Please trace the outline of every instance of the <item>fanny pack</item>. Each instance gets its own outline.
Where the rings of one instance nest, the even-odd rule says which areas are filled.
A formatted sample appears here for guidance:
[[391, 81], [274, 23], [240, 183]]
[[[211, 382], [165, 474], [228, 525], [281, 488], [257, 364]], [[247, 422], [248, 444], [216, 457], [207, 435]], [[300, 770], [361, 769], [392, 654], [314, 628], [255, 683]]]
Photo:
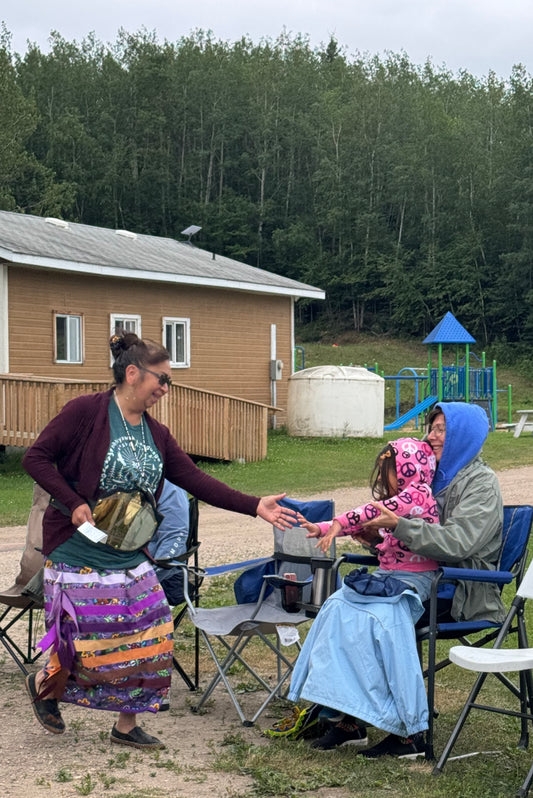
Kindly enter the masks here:
[[104, 545], [124, 551], [133, 551], [144, 547], [152, 537], [162, 519], [158, 513], [153, 498], [140, 491], [127, 493], [120, 491], [98, 500], [92, 510], [93, 518], [98, 529], [106, 533], [108, 537]]
[[[124, 551], [133, 551], [143, 548], [150, 540], [162, 520], [162, 516], [157, 512], [154, 498], [147, 493], [139, 491], [129, 492], [119, 491], [93, 502], [89, 502], [92, 512], [96, 527], [107, 534], [107, 540], [101, 544]], [[71, 512], [67, 507], [51, 496], [50, 504], [65, 515], [70, 518]]]

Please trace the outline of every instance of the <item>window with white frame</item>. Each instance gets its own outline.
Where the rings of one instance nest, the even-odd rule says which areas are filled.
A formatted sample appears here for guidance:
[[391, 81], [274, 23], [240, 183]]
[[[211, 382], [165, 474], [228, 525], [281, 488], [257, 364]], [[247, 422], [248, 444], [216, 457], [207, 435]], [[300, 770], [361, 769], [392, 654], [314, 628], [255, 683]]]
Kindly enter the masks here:
[[[140, 338], [141, 336], [141, 315], [131, 314], [117, 313], [115, 314], [110, 314], [110, 337], [123, 332], [134, 333]], [[112, 367], [114, 358], [111, 354], [110, 359], [110, 366]]]
[[62, 314], [56, 312], [55, 317], [55, 361], [58, 363], [82, 363], [82, 319], [81, 315]]
[[190, 320], [185, 318], [163, 318], [163, 343], [170, 353], [170, 360], [172, 368], [183, 368], [190, 367]]
[[141, 316], [132, 314], [120, 314], [110, 314], [110, 336], [124, 332], [132, 332], [141, 338]]

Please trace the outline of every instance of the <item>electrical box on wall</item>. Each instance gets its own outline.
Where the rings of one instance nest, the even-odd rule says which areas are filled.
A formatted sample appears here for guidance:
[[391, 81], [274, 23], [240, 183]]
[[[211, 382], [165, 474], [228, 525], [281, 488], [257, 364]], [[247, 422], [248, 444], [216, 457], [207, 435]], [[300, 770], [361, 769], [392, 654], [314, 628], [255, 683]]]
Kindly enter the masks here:
[[270, 380], [274, 381], [282, 379], [283, 360], [270, 360]]

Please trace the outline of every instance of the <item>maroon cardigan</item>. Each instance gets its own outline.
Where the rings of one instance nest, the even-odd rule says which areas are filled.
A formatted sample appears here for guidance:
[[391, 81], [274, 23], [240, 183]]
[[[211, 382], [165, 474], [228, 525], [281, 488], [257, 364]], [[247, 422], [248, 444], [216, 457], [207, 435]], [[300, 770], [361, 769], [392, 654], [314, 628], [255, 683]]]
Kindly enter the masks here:
[[[113, 393], [112, 389], [106, 392], [80, 396], [68, 402], [57, 416], [50, 421], [23, 458], [23, 466], [37, 483], [72, 512], [80, 505], [97, 499], [101, 471], [110, 444], [109, 405]], [[229, 510], [255, 516], [260, 499], [237, 491], [203, 472], [178, 445], [167, 428], [145, 412], [145, 418], [163, 462], [163, 476], [156, 493], [156, 499], [160, 496], [164, 477], [205, 502]], [[74, 533], [75, 529], [69, 518], [50, 505], [45, 512], [43, 523], [43, 552], [46, 556]]]

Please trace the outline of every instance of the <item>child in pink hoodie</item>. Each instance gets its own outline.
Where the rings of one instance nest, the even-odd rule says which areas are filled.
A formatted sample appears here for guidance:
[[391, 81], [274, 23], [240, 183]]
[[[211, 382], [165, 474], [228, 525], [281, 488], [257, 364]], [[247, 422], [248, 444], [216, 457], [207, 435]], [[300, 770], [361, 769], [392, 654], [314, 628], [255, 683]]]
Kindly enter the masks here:
[[[335, 536], [350, 535], [356, 540], [359, 536], [365, 541], [364, 523], [379, 515], [381, 505], [401, 517], [420, 517], [429, 523], [439, 523], [438, 510], [430, 488], [436, 468], [435, 457], [429, 443], [411, 438], [403, 438], [390, 442], [378, 455], [371, 479], [372, 494], [377, 501], [356, 508], [327, 522], [317, 524], [309, 523], [300, 515], [298, 519], [301, 525], [309, 531], [307, 537], [320, 537], [317, 546], [326, 552]], [[382, 570], [427, 571], [437, 569], [438, 563], [434, 560], [411, 551], [388, 530], [380, 530], [382, 541], [375, 546]]]

